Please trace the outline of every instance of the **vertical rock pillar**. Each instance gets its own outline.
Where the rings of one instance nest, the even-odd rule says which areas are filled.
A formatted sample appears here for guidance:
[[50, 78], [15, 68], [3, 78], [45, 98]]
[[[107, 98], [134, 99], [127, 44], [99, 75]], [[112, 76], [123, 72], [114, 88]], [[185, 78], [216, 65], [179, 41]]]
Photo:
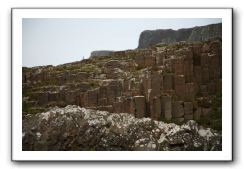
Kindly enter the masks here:
[[141, 118], [145, 117], [146, 109], [145, 102], [146, 104], [145, 99], [145, 97], [143, 96], [134, 96], [135, 108], [135, 115], [137, 118]]
[[164, 119], [168, 121], [170, 121], [172, 118], [172, 109], [171, 96], [161, 96], [161, 108], [163, 120]]

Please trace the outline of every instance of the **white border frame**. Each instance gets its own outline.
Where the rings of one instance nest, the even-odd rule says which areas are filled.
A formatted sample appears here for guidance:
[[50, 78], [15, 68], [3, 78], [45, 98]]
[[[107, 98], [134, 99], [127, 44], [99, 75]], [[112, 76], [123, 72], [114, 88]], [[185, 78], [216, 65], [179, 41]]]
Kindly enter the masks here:
[[[151, 9], [141, 8], [98, 8], [94, 9], [90, 8], [76, 9], [24, 9], [18, 8], [16, 9], [12, 9], [12, 160], [15, 161], [232, 161], [232, 9], [163, 9], [157, 8]], [[170, 151], [121, 151], [22, 151], [22, 18], [222, 18], [222, 74], [225, 76], [222, 76], [222, 125], [222, 151], [176, 151], [178, 152]]]

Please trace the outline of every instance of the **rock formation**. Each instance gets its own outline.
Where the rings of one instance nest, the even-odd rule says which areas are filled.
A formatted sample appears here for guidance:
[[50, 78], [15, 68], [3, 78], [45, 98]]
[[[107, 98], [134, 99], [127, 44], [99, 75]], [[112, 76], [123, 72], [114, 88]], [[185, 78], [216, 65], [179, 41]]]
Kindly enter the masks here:
[[[193, 144], [189, 143], [188, 147], [181, 141], [187, 131], [180, 132], [183, 125], [190, 126], [193, 122], [196, 127], [195, 120], [199, 125], [217, 130], [221, 133], [222, 127], [222, 100], [221, 96], [222, 86], [222, 38], [211, 38], [203, 41], [179, 42], [167, 44], [157, 44], [146, 48], [113, 52], [108, 56], [101, 56], [56, 66], [45, 66], [28, 68], [23, 67], [22, 79], [23, 85], [23, 139], [26, 144], [23, 149], [30, 150], [48, 149], [71, 150], [105, 150], [107, 145], [107, 150], [153, 150], [149, 146], [156, 150], [199, 150]], [[161, 146], [158, 142], [163, 131], [167, 136], [168, 131], [164, 131], [158, 127], [159, 124], [176, 127], [178, 134], [173, 136], [171, 141], [168, 137], [167, 145]], [[126, 124], [130, 121], [122, 121], [127, 125], [131, 126], [131, 130], [126, 127], [110, 128], [111, 124], [106, 122], [108, 117], [121, 119], [130, 118], [136, 121], [142, 121], [135, 124]], [[220, 148], [216, 145], [208, 147], [208, 143], [200, 137], [200, 150], [213, 150]], [[86, 110], [94, 115], [94, 125], [92, 129], [86, 117]], [[194, 133], [190, 128], [190, 133], [185, 139], [199, 139], [199, 130]], [[80, 131], [83, 136], [95, 136], [93, 141], [88, 137], [84, 140], [78, 136]], [[154, 128], [157, 135], [148, 138]], [[141, 136], [134, 138], [133, 134], [141, 132]], [[48, 111], [56, 106], [65, 108]], [[73, 113], [63, 113], [75, 109]], [[61, 143], [57, 143], [55, 139], [61, 139]], [[112, 147], [114, 139], [117, 147]], [[104, 117], [100, 125], [100, 116]], [[72, 138], [75, 142], [71, 148]], [[117, 145], [120, 139], [122, 145]], [[179, 140], [173, 143], [178, 137], [179, 133]], [[52, 141], [50, 134], [55, 138]], [[55, 143], [57, 147], [51, 148]], [[149, 134], [145, 139], [144, 134]], [[163, 122], [172, 123], [176, 124], [167, 124]], [[78, 105], [73, 107], [68, 105]], [[101, 111], [105, 114], [101, 116]], [[145, 118], [150, 118], [144, 122]], [[76, 128], [75, 125], [82, 126]], [[32, 128], [37, 128], [32, 132]], [[33, 139], [38, 143], [33, 143]], [[107, 141], [105, 145], [103, 139]], [[66, 136], [60, 135], [66, 133]], [[143, 118], [142, 120], [136, 118]]]
[[146, 48], [159, 43], [166, 44], [178, 42], [183, 41], [198, 41], [207, 40], [210, 38], [218, 37], [222, 37], [222, 23], [218, 23], [220, 24], [213, 24], [205, 26], [202, 26], [184, 29], [175, 30], [169, 29], [148, 30], [143, 31], [140, 36], [138, 48]]
[[105, 111], [98, 111], [82, 108], [78, 106], [68, 106], [64, 108], [53, 108], [49, 111], [32, 115], [28, 114], [23, 117], [23, 132], [22, 130], [23, 148], [24, 151], [78, 151], [92, 151], [96, 150], [105, 151], [154, 151], [158, 150], [165, 151], [222, 151], [222, 145], [221, 134], [211, 129], [199, 126], [196, 122], [191, 120], [184, 124], [178, 125], [171, 123], [168, 124], [160, 121], [155, 121], [149, 118], [135, 118], [133, 115], [125, 113], [115, 114], [111, 114]]
[[99, 51], [95, 51], [91, 52], [90, 58], [93, 58], [103, 56], [107, 56], [111, 55], [114, 51], [108, 50], [97, 50]]
[[100, 57], [53, 67], [54, 66], [27, 68], [23, 68], [23, 109], [24, 113], [32, 113], [41, 112], [52, 106], [78, 105], [82, 107], [90, 108], [100, 110], [104, 110], [115, 113], [129, 113], [139, 117], [149, 117], [156, 120], [179, 122], [194, 119], [194, 120], [209, 119], [213, 116], [221, 116], [221, 59], [222, 55], [221, 51], [221, 39], [213, 39], [206, 41], [189, 43], [185, 42], [176, 43], [161, 47], [159, 46], [151, 48], [114, 52], [111, 56]]

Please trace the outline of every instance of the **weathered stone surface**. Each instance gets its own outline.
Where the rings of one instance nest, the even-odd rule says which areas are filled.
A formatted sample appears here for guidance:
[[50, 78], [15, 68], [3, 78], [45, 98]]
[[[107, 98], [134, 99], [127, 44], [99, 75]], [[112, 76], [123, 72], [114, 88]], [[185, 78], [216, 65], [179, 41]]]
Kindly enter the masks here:
[[38, 102], [37, 101], [33, 101], [23, 100], [23, 102], [26, 106], [30, 107], [39, 105], [38, 104]]
[[206, 97], [208, 94], [208, 90], [207, 85], [200, 85], [200, 89], [201, 95]]
[[209, 75], [210, 73], [208, 68], [206, 67], [204, 68], [202, 68], [202, 82], [204, 83], [208, 83], [209, 81]]
[[113, 113], [113, 109], [114, 110], [112, 105], [108, 105], [104, 106], [101, 106], [93, 107], [94, 110], [106, 111], [112, 113]]
[[79, 94], [77, 93], [76, 92], [75, 105], [79, 105], [81, 103], [80, 99], [81, 99]]
[[209, 117], [211, 112], [211, 109], [209, 108], [202, 108], [202, 116], [205, 117]]
[[194, 114], [194, 120], [199, 120], [201, 118], [202, 114], [202, 108], [200, 107], [198, 107], [194, 112], [193, 116]]
[[184, 113], [185, 115], [189, 115], [193, 114], [193, 106], [192, 102], [184, 102]]
[[151, 89], [151, 78], [144, 78], [142, 79], [143, 91], [145, 95], [148, 95], [148, 90]]
[[85, 72], [80, 72], [77, 74], [77, 78], [82, 79], [83, 79], [83, 80], [88, 78], [89, 76], [89, 74]]
[[80, 100], [79, 106], [81, 107], [85, 107], [86, 103], [85, 103], [87, 100], [87, 98], [85, 98], [85, 92], [81, 92], [79, 96], [80, 97], [79, 102]]
[[124, 74], [125, 64], [121, 64], [123, 63], [117, 60], [111, 60], [109, 61], [108, 62], [104, 64], [104, 73], [106, 74], [107, 78], [112, 79], [114, 79], [119, 78], [124, 76]]
[[184, 115], [184, 120], [193, 120], [194, 118], [193, 114], [186, 114], [188, 115]]
[[135, 61], [137, 65], [137, 68], [141, 69], [140, 68], [150, 67], [156, 64], [156, 57], [152, 56], [152, 50], [148, 49], [145, 49], [141, 50], [137, 50], [137, 53], [135, 55]]
[[146, 55], [145, 58], [145, 67], [152, 67], [152, 66], [156, 65], [156, 57], [154, 56]]
[[107, 104], [107, 98], [101, 98], [99, 99], [98, 100], [98, 105], [101, 106], [106, 106]]
[[215, 80], [220, 78], [222, 73], [221, 72], [222, 70], [220, 60], [221, 60], [220, 56], [222, 55], [216, 54], [212, 54], [208, 53], [209, 59], [208, 66], [209, 70], [211, 73], [209, 75], [210, 80]]
[[151, 90], [152, 88], [151, 95], [154, 96], [159, 96], [161, 93], [161, 87], [162, 79], [162, 75], [158, 73], [154, 73], [156, 74], [152, 74], [151, 77]]
[[185, 98], [184, 96], [185, 101], [190, 101], [194, 100], [196, 93], [197, 89], [196, 91], [196, 85], [193, 83], [186, 83], [185, 86]]
[[125, 98], [132, 97], [133, 96], [132, 91], [127, 91], [129, 92], [125, 92], [124, 91], [123, 96], [127, 97]]
[[185, 83], [185, 76], [183, 75], [175, 75], [174, 78], [174, 84], [175, 86], [180, 85], [184, 85]]
[[168, 121], [171, 120], [172, 116], [172, 109], [171, 96], [161, 96], [161, 103], [162, 117]]
[[206, 53], [210, 52], [210, 45], [206, 43], [205, 42], [202, 48], [202, 52], [204, 53]]
[[198, 104], [198, 106], [202, 107], [203, 108], [210, 108], [211, 106], [211, 101], [212, 100], [208, 99], [208, 97], [201, 97], [196, 99]]
[[202, 81], [202, 71], [200, 66], [194, 66], [194, 78], [197, 83], [201, 83]]
[[173, 71], [176, 75], [180, 75], [184, 74], [184, 62], [183, 58], [176, 58], [178, 59], [174, 59], [173, 62]]
[[165, 72], [172, 73], [173, 71], [173, 62], [171, 58], [170, 59], [166, 57], [168, 59], [164, 59], [164, 62]]
[[179, 97], [182, 101], [184, 99], [186, 92], [186, 85], [185, 84], [183, 85], [175, 85], [175, 93], [177, 97], [178, 95], [178, 99]]
[[177, 101], [173, 102], [173, 104], [172, 109], [173, 107], [172, 112], [172, 117], [175, 118], [180, 118], [184, 116], [184, 109], [183, 104], [185, 104], [181, 101]]
[[185, 118], [184, 120], [184, 117], [180, 118], [173, 118], [173, 121], [177, 123], [181, 123], [184, 122]]
[[207, 84], [208, 93], [211, 94], [215, 94], [216, 90], [216, 87], [214, 82], [211, 82]]
[[126, 79], [124, 79], [122, 89], [123, 87], [123, 92], [126, 92], [130, 91], [130, 80]]
[[[59, 93], [59, 97], [61, 101], [65, 102], [65, 97], [66, 93], [65, 92], [67, 91], [63, 90], [60, 90]], [[79, 93], [78, 91], [77, 96], [79, 96], [80, 91]]]
[[60, 99], [59, 100], [60, 97], [58, 92], [49, 92], [48, 95], [48, 101], [59, 101]]
[[111, 55], [114, 51], [108, 50], [101, 50], [97, 51], [92, 51], [90, 57], [90, 58], [94, 58], [103, 56], [107, 56]]
[[184, 75], [176, 75], [174, 78], [174, 84], [175, 94], [181, 98], [182, 100], [184, 97], [186, 92], [185, 79]]
[[222, 79], [220, 79], [216, 81], [216, 91], [217, 93], [221, 93], [222, 91]]
[[89, 107], [94, 107], [98, 105], [98, 99], [99, 89], [95, 89], [93, 90], [89, 90], [87, 91], [88, 97], [88, 103]]
[[209, 57], [208, 53], [202, 53], [201, 56], [201, 66], [204, 67], [208, 67], [209, 63]]
[[106, 86], [102, 86], [98, 89], [100, 90], [99, 93], [99, 98], [107, 98], [107, 87]]
[[165, 90], [169, 90], [173, 89], [173, 75], [171, 74], [167, 74], [163, 75], [163, 89]]
[[91, 85], [88, 83], [80, 83], [78, 87], [80, 88], [78, 89], [82, 92], [85, 92], [91, 88]]
[[217, 39], [210, 42], [210, 51], [214, 53], [222, 54], [222, 44], [218, 42], [222, 41], [222, 39]]
[[109, 85], [107, 87], [107, 92], [106, 92], [108, 100], [108, 104], [113, 104], [115, 101], [116, 97], [121, 96], [121, 92], [122, 88], [121, 83], [119, 81], [113, 80], [115, 81], [111, 81]]
[[146, 108], [145, 105], [146, 102], [144, 101], [146, 101], [144, 96], [134, 96], [135, 108], [135, 117], [140, 118], [145, 117]]
[[156, 60], [156, 64], [159, 66], [164, 64], [165, 54], [164, 52], [159, 52], [155, 54]]
[[135, 61], [138, 66], [138, 68], [144, 68], [145, 66], [145, 59], [143, 55], [136, 55], [135, 57]]
[[116, 101], [115, 103], [114, 101], [113, 108], [113, 112], [116, 113], [124, 113], [124, 111], [123, 106], [124, 106], [122, 101]]
[[151, 118], [156, 120], [160, 120], [161, 118], [161, 99], [158, 97], [154, 97], [152, 101], [152, 105], [153, 103], [152, 107]]
[[125, 106], [125, 112], [130, 113], [128, 114], [133, 114], [134, 116], [135, 112], [135, 103], [133, 98], [132, 97], [128, 97], [127, 99], [126, 97]]
[[76, 102], [76, 94], [78, 94], [74, 91], [66, 91], [65, 94], [65, 101], [67, 104], [74, 105]]
[[193, 64], [193, 54], [191, 50], [190, 49], [188, 53], [185, 57], [184, 62], [184, 68], [185, 82], [188, 83], [193, 82], [194, 75]]
[[140, 90], [141, 89], [136, 88], [132, 90], [132, 95], [134, 96], [141, 95], [142, 94]]
[[39, 104], [42, 105], [44, 105], [48, 103], [48, 92], [35, 92], [34, 94], [33, 92], [33, 97], [37, 99]]

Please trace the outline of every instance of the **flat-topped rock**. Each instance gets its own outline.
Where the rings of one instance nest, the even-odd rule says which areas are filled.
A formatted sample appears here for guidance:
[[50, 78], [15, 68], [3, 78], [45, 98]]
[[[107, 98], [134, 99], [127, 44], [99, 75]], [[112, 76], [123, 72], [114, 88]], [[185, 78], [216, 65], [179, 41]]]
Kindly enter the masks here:
[[112, 54], [112, 53], [116, 51], [108, 50], [98, 50], [96, 51], [92, 51], [90, 57], [90, 58], [94, 58], [102, 56], [108, 56]]

